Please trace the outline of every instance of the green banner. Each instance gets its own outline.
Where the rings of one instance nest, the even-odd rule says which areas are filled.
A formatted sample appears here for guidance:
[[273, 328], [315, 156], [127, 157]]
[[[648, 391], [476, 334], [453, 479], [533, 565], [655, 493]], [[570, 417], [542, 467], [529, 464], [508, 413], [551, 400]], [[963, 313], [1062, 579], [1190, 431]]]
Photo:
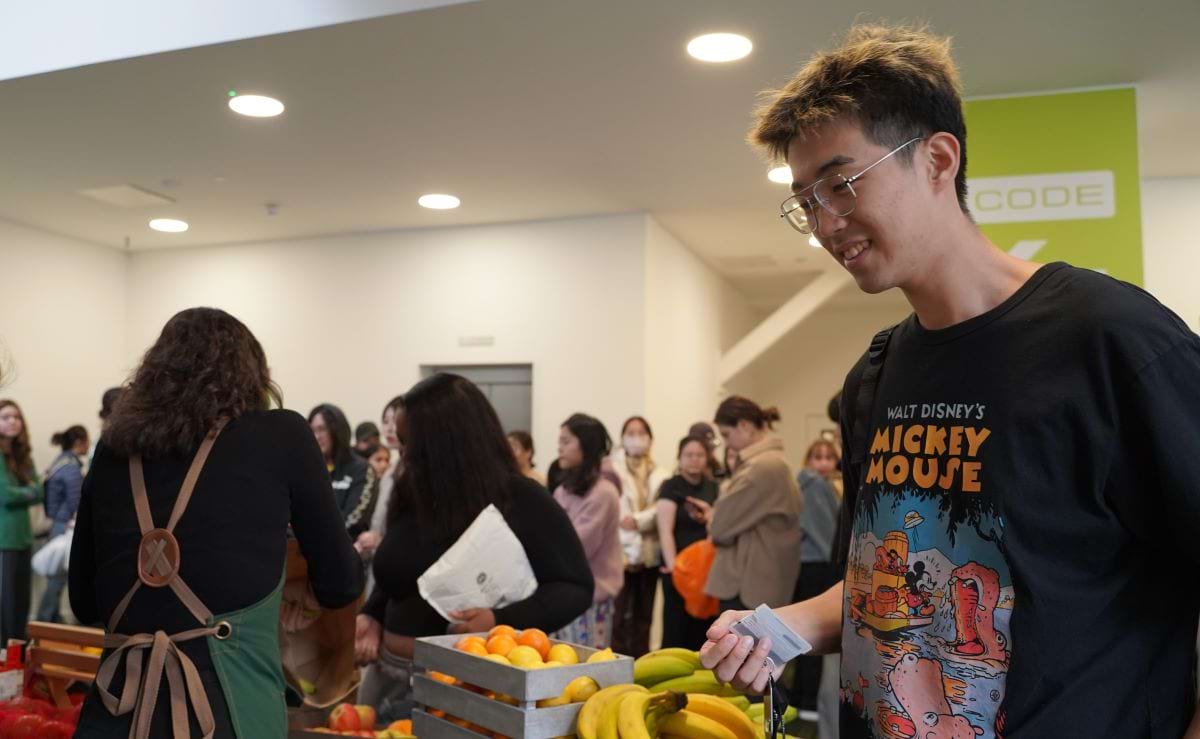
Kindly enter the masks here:
[[1124, 88], [966, 100], [965, 108], [968, 138], [969, 207], [984, 233], [998, 246], [1018, 256], [1040, 262], [1063, 261], [1104, 272], [1140, 286], [1143, 279], [1136, 103], [1135, 88]]

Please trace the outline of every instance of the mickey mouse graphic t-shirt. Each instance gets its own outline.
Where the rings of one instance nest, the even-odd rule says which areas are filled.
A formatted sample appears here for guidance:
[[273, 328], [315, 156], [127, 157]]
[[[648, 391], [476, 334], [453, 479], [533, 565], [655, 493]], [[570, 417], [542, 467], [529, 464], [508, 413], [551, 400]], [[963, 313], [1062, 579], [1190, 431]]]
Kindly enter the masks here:
[[[1098, 273], [1058, 263], [1041, 267], [1015, 294], [987, 313], [943, 330], [925, 330], [912, 315], [892, 332], [874, 398], [865, 463], [858, 470], [846, 465], [846, 499], [837, 549], [845, 564], [840, 692], [842, 737], [936, 738], [1011, 737], [1181, 737], [1195, 709], [1195, 642], [1200, 611], [1200, 338], [1146, 292]], [[841, 418], [852, 419], [866, 355], [846, 379]]]

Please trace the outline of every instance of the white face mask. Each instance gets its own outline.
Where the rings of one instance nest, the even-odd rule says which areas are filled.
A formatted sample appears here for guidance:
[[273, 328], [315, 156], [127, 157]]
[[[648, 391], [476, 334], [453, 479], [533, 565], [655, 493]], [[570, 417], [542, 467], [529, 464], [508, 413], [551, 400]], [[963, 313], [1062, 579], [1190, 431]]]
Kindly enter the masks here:
[[645, 455], [649, 449], [650, 445], [650, 441], [649, 437], [641, 435], [628, 435], [623, 437], [623, 446], [627, 455], [635, 457], [640, 457]]

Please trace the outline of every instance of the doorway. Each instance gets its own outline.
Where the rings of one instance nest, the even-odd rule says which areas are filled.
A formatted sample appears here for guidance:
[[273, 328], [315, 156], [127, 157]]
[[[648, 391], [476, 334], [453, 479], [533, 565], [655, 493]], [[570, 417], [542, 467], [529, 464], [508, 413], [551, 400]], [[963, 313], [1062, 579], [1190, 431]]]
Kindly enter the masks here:
[[439, 372], [453, 373], [464, 377], [477, 385], [492, 404], [506, 433], [515, 430], [522, 430], [532, 433], [532, 364], [515, 364], [511, 365], [422, 365], [421, 374], [423, 378]]

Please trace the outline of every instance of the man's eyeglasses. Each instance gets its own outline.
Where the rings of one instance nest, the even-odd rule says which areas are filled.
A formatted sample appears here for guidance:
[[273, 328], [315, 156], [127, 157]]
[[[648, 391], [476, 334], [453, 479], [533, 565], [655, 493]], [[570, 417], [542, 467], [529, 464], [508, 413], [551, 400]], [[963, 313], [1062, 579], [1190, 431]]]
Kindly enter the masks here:
[[895, 148], [873, 163], [854, 175], [847, 177], [839, 173], [820, 179], [798, 193], [784, 200], [780, 205], [781, 217], [799, 232], [806, 235], [811, 234], [819, 227], [817, 206], [836, 217], [843, 217], [855, 211], [858, 197], [852, 185], [869, 171], [913, 143], [920, 141], [925, 137], [916, 137]]

